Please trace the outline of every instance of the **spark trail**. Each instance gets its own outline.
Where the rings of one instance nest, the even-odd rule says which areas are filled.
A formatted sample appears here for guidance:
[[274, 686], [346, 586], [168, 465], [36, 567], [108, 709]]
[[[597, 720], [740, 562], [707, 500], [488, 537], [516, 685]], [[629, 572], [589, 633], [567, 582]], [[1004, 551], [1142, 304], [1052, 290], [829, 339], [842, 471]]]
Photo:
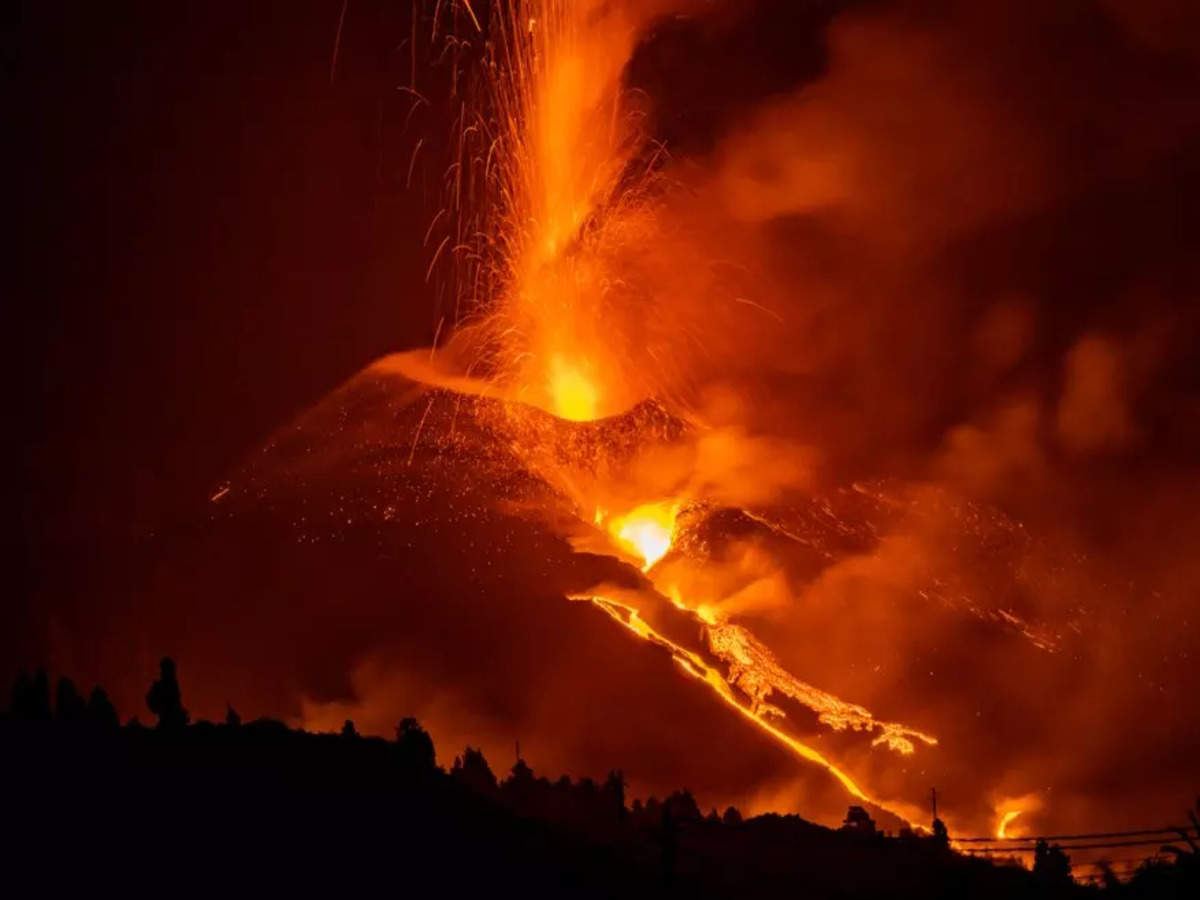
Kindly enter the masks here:
[[[658, 566], [674, 545], [681, 512], [688, 504], [721, 504], [710, 492], [714, 473], [678, 472], [652, 454], [665, 443], [643, 416], [620, 414], [671, 401], [675, 349], [691, 340], [685, 326], [660, 323], [658, 298], [637, 280], [647, 249], [670, 255], [657, 219], [662, 153], [653, 151], [622, 83], [624, 70], [642, 32], [673, 5], [672, 0], [624, 3], [607, 0], [513, 0], [483, 13], [464, 4], [471, 30], [486, 34], [475, 105], [464, 106], [457, 125], [458, 159], [446, 174], [447, 207], [433, 218], [427, 243], [435, 248], [429, 271], [451, 262], [459, 314], [437, 360], [412, 353], [398, 364], [407, 376], [460, 394], [502, 401], [493, 428], [528, 468], [558, 490], [590, 535], [585, 549], [617, 557], [641, 569], [655, 596], [669, 600], [700, 627], [703, 642], [689, 647], [653, 626], [637, 600], [597, 588], [572, 598], [589, 601], [634, 635], [665, 649], [684, 672], [797, 757], [828, 771], [851, 796], [913, 820], [915, 811], [875, 800], [843, 767], [787, 732], [775, 695], [803, 704], [830, 730], [875, 733], [872, 743], [906, 755], [937, 738], [901, 724], [877, 720], [870, 711], [796, 679], [756, 635], [709, 606], [690, 607]], [[681, 423], [668, 459], [689, 458], [737, 473], [747, 466], [741, 439], [711, 441], [704, 428]]]

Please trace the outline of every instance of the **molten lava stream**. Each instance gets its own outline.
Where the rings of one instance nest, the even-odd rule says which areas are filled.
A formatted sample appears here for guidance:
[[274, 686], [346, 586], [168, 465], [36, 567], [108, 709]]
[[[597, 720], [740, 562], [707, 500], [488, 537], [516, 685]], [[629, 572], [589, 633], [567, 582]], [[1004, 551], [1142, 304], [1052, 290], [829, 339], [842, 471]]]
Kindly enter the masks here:
[[667, 552], [671, 546], [680, 505], [676, 500], [642, 504], [626, 514], [607, 520], [603, 512], [598, 510], [596, 516], [597, 524], [605, 524], [608, 530], [622, 547], [639, 557], [642, 561], [642, 571], [649, 571]]
[[784, 713], [767, 700], [775, 691], [813, 710], [822, 723], [836, 731], [849, 729], [879, 732], [873, 743], [906, 755], [914, 752], [914, 740], [935, 746], [936, 738], [901, 724], [877, 720], [866, 708], [841, 700], [798, 679], [780, 665], [768, 648], [743, 627], [727, 621], [717, 612], [705, 606], [691, 608], [674, 585], [662, 583], [661, 573], [656, 577], [655, 565], [672, 548], [683, 499], [675, 498], [642, 503], [622, 514], [610, 515], [598, 507], [594, 522], [605, 529], [616, 548], [639, 560], [653, 587], [653, 596], [664, 601], [664, 608], [693, 625], [699, 624], [709, 650], [728, 670], [707, 661], [704, 648], [689, 649], [683, 636], [673, 639], [666, 632], [668, 618], [654, 624], [646, 619], [637, 597], [650, 601], [650, 595], [620, 593], [621, 600], [599, 588], [571, 599], [588, 600], [633, 634], [666, 650], [684, 672], [707, 685], [725, 703], [795, 755], [830, 772], [853, 798], [873, 804], [909, 822], [920, 814], [913, 810], [899, 811], [871, 797], [845, 770], [821, 753], [786, 732], [771, 719]]
[[881, 805], [861, 790], [851, 777], [815, 750], [791, 737], [748, 708], [738, 700], [728, 682], [718, 670], [704, 662], [700, 657], [666, 638], [639, 617], [637, 610], [617, 601], [597, 596], [571, 598], [589, 600], [630, 631], [642, 638], [667, 649], [683, 671], [709, 685], [725, 702], [799, 756], [826, 769], [856, 798], [877, 805]]
[[[699, 624], [709, 647], [691, 649], [663, 632], [671, 626], [613, 596], [605, 587], [582, 595], [629, 631], [667, 650], [679, 666], [792, 753], [829, 771], [855, 799], [878, 804], [844, 770], [767, 719], [783, 712], [765, 701], [774, 691], [812, 709], [826, 727], [878, 732], [875, 742], [903, 754], [913, 752], [913, 738], [934, 745], [936, 739], [896, 723], [877, 721], [868, 710], [807, 685], [784, 670], [761, 640], [707, 608], [691, 609], [670, 586], [655, 583], [655, 565], [670, 551], [683, 502], [712, 500], [698, 489], [664, 497], [664, 484], [692, 483], [695, 479], [655, 477], [655, 488], [639, 484], [629, 459], [661, 442], [635, 415], [607, 433], [602, 427], [559, 429], [528, 413], [536, 408], [564, 422], [595, 423], [678, 392], [688, 382], [678, 374], [688, 338], [679, 318], [651, 303], [638, 275], [643, 249], [662, 245], [657, 165], [641, 156], [651, 143], [625, 89], [625, 71], [645, 29], [658, 17], [656, 3], [613, 4], [605, 0], [515, 0], [495, 19], [482, 79], [487, 105], [474, 117], [461, 117], [450, 211], [472, 223], [456, 237], [456, 288], [472, 315], [456, 321], [460, 349], [444, 348], [444, 356], [464, 363], [445, 372], [433, 361], [404, 360], [415, 376], [449, 389], [502, 399], [515, 453], [580, 510], [593, 511], [602, 551], [638, 565], [653, 584], [654, 600], [672, 598], [680, 623]], [[483, 208], [472, 213], [462, 207], [462, 174], [481, 173], [465, 194], [488, 198]], [[607, 434], [638, 451], [600, 449]], [[727, 674], [705, 660], [708, 652], [728, 668]], [[464, 244], [462, 232], [479, 236]]]

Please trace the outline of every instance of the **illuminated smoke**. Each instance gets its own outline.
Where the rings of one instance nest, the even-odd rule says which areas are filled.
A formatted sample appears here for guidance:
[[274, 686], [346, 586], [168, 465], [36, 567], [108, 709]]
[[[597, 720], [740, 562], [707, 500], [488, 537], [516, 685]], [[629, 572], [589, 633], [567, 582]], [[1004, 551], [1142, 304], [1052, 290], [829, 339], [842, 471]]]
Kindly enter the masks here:
[[[589, 599], [630, 631], [666, 649], [679, 664], [772, 738], [833, 774], [855, 799], [870, 797], [842, 768], [783, 729], [784, 710], [770, 701], [777, 694], [816, 713], [820, 724], [830, 729], [878, 732], [872, 743], [911, 755], [915, 741], [934, 746], [936, 738], [907, 726], [877, 720], [868, 710], [813, 687], [786, 671], [762, 641], [718, 611], [729, 597], [712, 597], [693, 609], [681, 586], [656, 569], [675, 543], [682, 508], [737, 502], [739, 492], [759, 500], [800, 484], [807, 475], [808, 455], [804, 449], [754, 438], [738, 427], [715, 427], [676, 402], [687, 392], [672, 365], [689, 357], [687, 315], [679, 316], [680, 284], [660, 270], [648, 279], [642, 256], [648, 248], [677, 268], [708, 251], [686, 244], [664, 226], [669, 193], [661, 178], [662, 155], [651, 152], [621, 79], [643, 27], [666, 7], [583, 2], [514, 2], [497, 16], [481, 80], [486, 98], [481, 108], [460, 121], [462, 154], [452, 168], [453, 214], [478, 230], [457, 245], [463, 264], [456, 274], [459, 291], [469, 291], [466, 315], [460, 316], [448, 355], [471, 353], [462, 375], [437, 374], [411, 357], [401, 368], [409, 376], [506, 400], [501, 419], [492, 423], [531, 470], [563, 491], [583, 527], [570, 536], [578, 548], [626, 559], [645, 571], [651, 583], [698, 624], [708, 644], [692, 650], [649, 625], [644, 596], [625, 591], [619, 599], [599, 591]], [[649, 430], [635, 431], [621, 468], [600, 470], [586, 452], [613, 455], [596, 445], [551, 453], [527, 424], [530, 406], [539, 407], [566, 421], [588, 423], [647, 403], [662, 403], [693, 420], [666, 442]], [[462, 203], [463, 170], [482, 172], [483, 206], [478, 211]], [[664, 329], [647, 349], [639, 318]], [[727, 308], [758, 305], [742, 296], [724, 297]], [[771, 465], [749, 470], [752, 460], [778, 454]], [[626, 421], [635, 428], [643, 421], [635, 411]]]
[[[1198, 196], [1196, 103], [1156, 78], [1160, 68], [1194, 71], [1196, 54], [1168, 23], [1172, 4], [1080, 3], [1089, 41], [1050, 40], [1077, 32], [1048, 6], [1016, 15], [1006, 2], [951, 3], [936, 19], [869, 4], [818, 26], [827, 59], [790, 83], [736, 96], [706, 144], [659, 147], [658, 84], [635, 85], [636, 63], [676, 32], [699, 46], [780, 3], [700, 5], [710, 16], [667, 22], [671, 3], [521, 3], [460, 20], [459, 44], [473, 41], [483, 62], [463, 75], [443, 211], [430, 222], [430, 281], [458, 303], [437, 328], [437, 346], [382, 360], [277, 439], [212, 505], [220, 513], [279, 502], [301, 551], [263, 576], [291, 588], [263, 620], [290, 622], [279, 705], [304, 692], [303, 721], [332, 728], [348, 715], [381, 731], [401, 703], [428, 720], [436, 735], [508, 751], [516, 729], [539, 769], [603, 767], [620, 753], [630, 776], [659, 792], [686, 784], [752, 810], [785, 809], [836, 822], [850, 797], [871, 797], [910, 821], [928, 821], [918, 806], [936, 785], [951, 831], [1036, 833], [1159, 823], [1187, 793], [1199, 742], [1193, 689], [1200, 484], [1195, 472], [1196, 277], [1186, 201]], [[312, 556], [357, 578], [358, 558], [336, 550], [357, 537], [370, 553], [400, 558], [387, 585], [324, 584]], [[239, 693], [221, 658], [202, 687], [216, 704]], [[584, 698], [602, 693], [619, 712], [598, 725], [581, 724]], [[663, 715], [685, 693], [715, 718]], [[241, 639], [241, 609], [218, 634], [223, 646]], [[722, 769], [710, 782], [690, 781], [704, 755]], [[195, 602], [207, 612], [225, 597], [219, 579]], [[688, 84], [710, 66], [701, 57], [676, 75]], [[828, 771], [839, 789], [831, 800], [813, 786]], [[297, 607], [316, 582], [325, 600]]]

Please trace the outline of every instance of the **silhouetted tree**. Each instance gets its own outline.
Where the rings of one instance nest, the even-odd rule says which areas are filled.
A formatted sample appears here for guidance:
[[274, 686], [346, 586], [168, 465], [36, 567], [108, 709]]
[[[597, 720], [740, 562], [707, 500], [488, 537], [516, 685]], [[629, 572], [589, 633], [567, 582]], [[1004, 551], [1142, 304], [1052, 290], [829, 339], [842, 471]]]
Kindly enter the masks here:
[[57, 681], [55, 700], [55, 718], [60, 721], [69, 722], [83, 722], [87, 717], [87, 706], [85, 701], [69, 678], [63, 676]]
[[96, 685], [89, 696], [87, 713], [89, 721], [97, 726], [105, 728], [119, 728], [119, 719], [117, 711], [103, 688]]
[[31, 680], [27, 672], [23, 669], [18, 669], [10, 691], [8, 706], [6, 712], [8, 716], [14, 719], [23, 718], [22, 708], [31, 685]]
[[419, 724], [415, 718], [407, 717], [400, 721], [396, 729], [398, 754], [402, 767], [411, 772], [421, 772], [432, 771], [436, 764], [434, 744], [431, 737]]
[[722, 817], [722, 821], [725, 825], [730, 826], [741, 824], [743, 820], [739, 811], [734, 806], [728, 806]]
[[340, 733], [343, 738], [357, 738], [359, 735], [352, 719], [345, 719]]
[[481, 750], [467, 746], [462, 756], [455, 759], [451, 772], [453, 776], [472, 789], [482, 793], [491, 794], [497, 790], [497, 780]]
[[652, 794], [646, 801], [644, 807], [644, 818], [651, 824], [660, 822], [662, 813], [662, 803]]
[[233, 707], [227, 703], [227, 709], [225, 719], [225, 725], [232, 727], [239, 727], [242, 723], [241, 717]]
[[1140, 898], [1174, 898], [1200, 895], [1200, 878], [1196, 877], [1193, 869], [1193, 877], [1189, 879], [1187, 871], [1178, 864], [1169, 864], [1160, 858], [1152, 858], [1143, 861], [1122, 891], [1123, 895]]
[[625, 793], [626, 787], [623, 772], [619, 770], [611, 770], [606, 778], [603, 787], [603, 794], [609, 807], [615, 812], [618, 821], [624, 821], [627, 815], [627, 810], [625, 804]]
[[676, 864], [678, 848], [678, 826], [672, 814], [672, 803], [670, 797], [667, 802], [663, 803], [658, 838], [660, 844], [664, 884], [669, 888], [674, 885]]
[[524, 760], [519, 758], [514, 764], [510, 771], [510, 775], [505, 784], [520, 784], [533, 783], [535, 779], [532, 769], [526, 764]]
[[[1174, 854], [1177, 858], [1190, 857], [1194, 859], [1200, 858], [1200, 845], [1194, 840], [1186, 827], [1174, 826], [1172, 830], [1176, 831], [1188, 846], [1188, 851], [1172, 845], [1164, 846], [1163, 851]], [[1192, 830], [1196, 832], [1197, 836], [1200, 836], [1200, 795], [1196, 799], [1194, 810], [1187, 810], [1187, 815], [1192, 824]]]
[[189, 718], [187, 710], [182, 705], [181, 694], [176, 674], [175, 662], [167, 656], [160, 661], [160, 677], [152, 685], [146, 696], [147, 707], [158, 717], [158, 728], [162, 730], [174, 730], [183, 728], [188, 724]]
[[10, 708], [13, 717], [27, 721], [48, 721], [51, 717], [48, 676], [44, 670], [39, 669], [32, 678], [23, 670], [18, 672], [13, 687]]
[[1106, 860], [1101, 860], [1096, 864], [1100, 870], [1100, 879], [1106, 891], [1114, 893], [1121, 891], [1122, 885], [1110, 862]]
[[932, 839], [936, 846], [943, 849], [949, 849], [949, 840], [948, 831], [944, 822], [939, 818], [934, 818], [932, 825]]
[[31, 719], [41, 721], [48, 721], [51, 717], [49, 680], [45, 669], [39, 669], [34, 677], [30, 698]]
[[673, 792], [665, 803], [671, 810], [672, 817], [677, 821], [698, 821], [702, 820], [702, 814], [692, 794], [686, 790]]
[[1197, 797], [1194, 810], [1188, 810], [1187, 815], [1192, 824], [1192, 830], [1177, 825], [1173, 828], [1180, 836], [1181, 840], [1187, 845], [1187, 849], [1173, 844], [1163, 846], [1161, 850], [1175, 857], [1175, 876], [1182, 883], [1193, 885], [1200, 882], [1200, 797]]
[[877, 834], [876, 825], [864, 807], [857, 805], [851, 805], [848, 810], [841, 829], [844, 832], [864, 837], [872, 837]]
[[600, 794], [596, 784], [592, 778], [584, 776], [575, 787], [571, 805], [575, 808], [572, 811], [575, 818], [588, 818], [588, 814], [596, 810]]
[[[532, 770], [523, 759], [518, 758], [512, 767], [508, 776], [500, 785], [499, 789], [501, 798], [511, 808], [524, 813], [531, 813], [536, 805], [536, 795], [538, 791], [538, 782]], [[569, 778], [565, 788], [569, 789]]]
[[1069, 888], [1073, 883], [1069, 858], [1065, 852], [1056, 844], [1048, 845], [1046, 841], [1039, 839], [1035, 846], [1033, 873], [1034, 877], [1042, 886], [1051, 891]]

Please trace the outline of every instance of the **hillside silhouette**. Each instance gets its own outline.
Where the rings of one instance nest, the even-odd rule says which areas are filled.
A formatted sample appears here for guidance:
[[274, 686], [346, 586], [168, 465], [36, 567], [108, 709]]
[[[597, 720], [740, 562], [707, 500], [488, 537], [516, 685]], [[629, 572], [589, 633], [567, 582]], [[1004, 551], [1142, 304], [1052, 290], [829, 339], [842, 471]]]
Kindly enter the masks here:
[[1125, 882], [1108, 873], [1100, 885], [1084, 886], [1072, 879], [1069, 855], [1053, 844], [1039, 843], [1032, 870], [956, 853], [938, 820], [931, 834], [883, 835], [862, 807], [851, 807], [841, 830], [826, 829], [794, 815], [745, 818], [734, 808], [706, 811], [682, 788], [666, 798], [629, 799], [621, 771], [600, 780], [539, 777], [521, 757], [500, 775], [479, 750], [467, 746], [447, 771], [437, 767], [433, 740], [414, 718], [400, 718], [393, 739], [360, 735], [351, 720], [337, 733], [309, 733], [266, 718], [244, 723], [231, 705], [223, 723], [190, 722], [175, 662], [165, 658], [146, 696], [148, 725], [133, 716], [124, 727], [102, 687], [84, 697], [68, 678], [59, 678], [52, 693], [47, 672], [18, 673], [0, 727], [7, 820], [14, 827], [6, 841], [8, 881], [56, 894], [70, 888], [116, 891], [120, 895], [180, 894], [216, 890], [237, 895], [379, 890], [403, 896], [416, 891], [454, 897], [485, 891], [521, 897], [1008, 897], [1197, 897], [1200, 860], [1193, 829], [1182, 829], [1168, 861], [1144, 864]]

